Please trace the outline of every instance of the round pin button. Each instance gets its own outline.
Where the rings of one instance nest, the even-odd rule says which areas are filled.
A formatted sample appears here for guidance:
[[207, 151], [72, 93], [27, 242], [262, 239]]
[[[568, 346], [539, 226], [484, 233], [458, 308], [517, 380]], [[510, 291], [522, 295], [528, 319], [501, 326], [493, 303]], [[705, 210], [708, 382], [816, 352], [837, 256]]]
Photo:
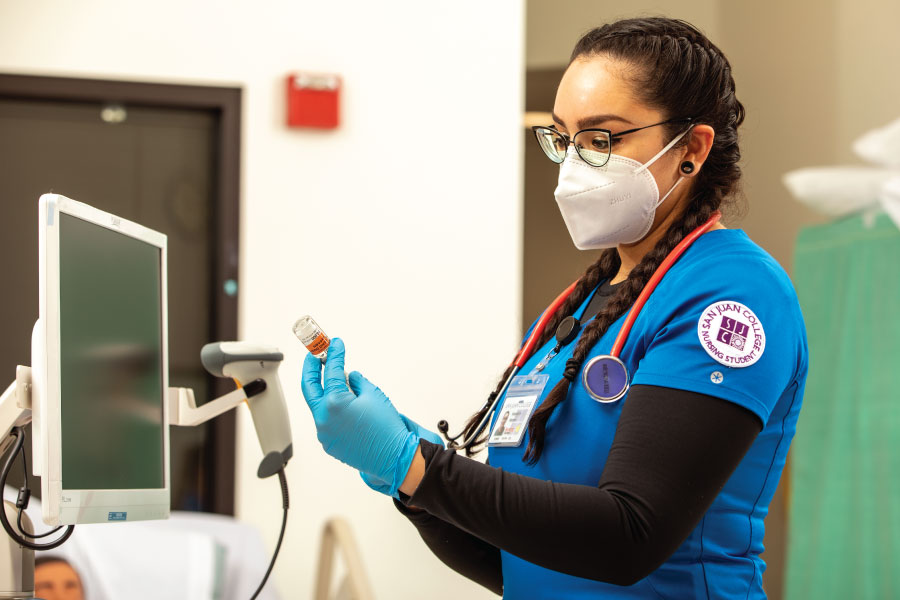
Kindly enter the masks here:
[[627, 369], [622, 361], [616, 357], [608, 355], [603, 355], [592, 358], [585, 366], [583, 370], [583, 383], [589, 394], [596, 400], [603, 403], [615, 402], [625, 395], [629, 385]]

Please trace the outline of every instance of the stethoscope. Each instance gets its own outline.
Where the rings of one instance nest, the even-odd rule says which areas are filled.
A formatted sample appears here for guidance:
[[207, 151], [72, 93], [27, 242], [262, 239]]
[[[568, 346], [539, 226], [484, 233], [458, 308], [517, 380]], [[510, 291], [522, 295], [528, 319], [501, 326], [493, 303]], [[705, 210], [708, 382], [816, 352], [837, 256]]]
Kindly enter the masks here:
[[[666, 257], [654, 272], [630, 310], [614, 342], [610, 354], [597, 356], [588, 361], [582, 370], [582, 383], [591, 397], [601, 403], [613, 403], [622, 398], [628, 391], [630, 380], [627, 367], [619, 357], [633, 325], [643, 307], [658, 284], [671, 267], [692, 244], [718, 222], [722, 214], [716, 210], [706, 222], [687, 235]], [[453, 437], [448, 436], [449, 423], [442, 419], [436, 426], [448, 443], [448, 449], [456, 450], [469, 448], [475, 441], [490, 421], [497, 404], [504, 395], [510, 383], [522, 367], [531, 357], [547, 323], [573, 291], [577, 284], [577, 279], [561, 293], [543, 313], [513, 362], [511, 371], [500, 390], [492, 400], [488, 400], [482, 409], [488, 408], [475, 429], [460, 443], [455, 442], [465, 431]], [[574, 317], [568, 317], [560, 323], [556, 333], [557, 346], [548, 358], [577, 336], [579, 324]], [[546, 363], [546, 358], [541, 365]]]

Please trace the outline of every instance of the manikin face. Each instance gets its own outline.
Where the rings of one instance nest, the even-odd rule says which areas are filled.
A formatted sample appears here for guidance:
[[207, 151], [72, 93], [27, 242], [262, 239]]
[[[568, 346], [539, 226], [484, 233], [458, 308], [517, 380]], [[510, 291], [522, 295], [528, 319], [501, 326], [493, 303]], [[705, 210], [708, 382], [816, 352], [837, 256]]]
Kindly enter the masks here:
[[79, 576], [73, 568], [65, 562], [57, 561], [42, 564], [35, 568], [34, 578], [35, 582], [35, 596], [44, 600], [84, 600], [83, 590]]

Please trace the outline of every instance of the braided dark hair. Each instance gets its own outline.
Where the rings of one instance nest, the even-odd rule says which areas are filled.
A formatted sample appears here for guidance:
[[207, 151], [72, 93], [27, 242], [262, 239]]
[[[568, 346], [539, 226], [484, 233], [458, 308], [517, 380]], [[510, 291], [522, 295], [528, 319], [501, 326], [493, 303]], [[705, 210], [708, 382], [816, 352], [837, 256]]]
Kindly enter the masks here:
[[[534, 465], [542, 453], [547, 422], [557, 406], [566, 399], [569, 387], [592, 348], [614, 322], [630, 308], [660, 263], [684, 237], [707, 220], [726, 200], [737, 193], [741, 174], [737, 129], [744, 120], [744, 106], [737, 100], [730, 64], [721, 51], [698, 30], [685, 21], [659, 17], [622, 20], [590, 30], [576, 44], [569, 62], [601, 55], [625, 62], [634, 67], [629, 73], [633, 89], [639, 100], [661, 112], [663, 119], [693, 118], [692, 124], [708, 124], [715, 132], [712, 148], [694, 180], [688, 203], [653, 249], [633, 268], [605, 307], [582, 331], [564, 375], [533, 414], [528, 425], [529, 441], [523, 460]], [[604, 251], [596, 262], [588, 268], [571, 295], [551, 319], [539, 341], [539, 347], [549, 340], [561, 320], [575, 311], [599, 283], [616, 275], [620, 266], [619, 252], [612, 248]], [[467, 425], [467, 434], [471, 432], [488, 409], [486, 405]], [[673, 123], [666, 125], [668, 138], [675, 138], [683, 124]], [[509, 367], [488, 401], [494, 399], [511, 371]], [[687, 144], [688, 135], [678, 145]]]

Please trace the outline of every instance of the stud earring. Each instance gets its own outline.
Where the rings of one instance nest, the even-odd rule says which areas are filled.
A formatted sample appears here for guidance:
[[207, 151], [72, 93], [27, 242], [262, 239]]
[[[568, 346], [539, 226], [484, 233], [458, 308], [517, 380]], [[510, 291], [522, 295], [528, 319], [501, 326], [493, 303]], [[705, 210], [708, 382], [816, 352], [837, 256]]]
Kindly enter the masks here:
[[690, 161], [684, 161], [681, 165], [681, 171], [685, 174], [689, 174], [693, 172], [694, 170], [694, 164]]

